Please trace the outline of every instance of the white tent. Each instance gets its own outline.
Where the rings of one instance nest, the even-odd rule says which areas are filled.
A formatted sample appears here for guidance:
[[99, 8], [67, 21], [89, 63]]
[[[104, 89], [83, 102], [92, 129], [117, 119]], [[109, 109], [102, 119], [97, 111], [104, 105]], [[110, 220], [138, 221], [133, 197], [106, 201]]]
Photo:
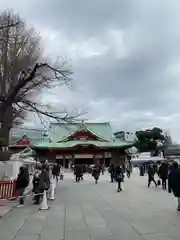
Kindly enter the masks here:
[[36, 164], [36, 162], [32, 156], [32, 150], [29, 148], [27, 148], [22, 151], [18, 153], [12, 155], [9, 161], [8, 161], [4, 163], [4, 167], [3, 171], [5, 176], [10, 180], [16, 179], [19, 172], [19, 170], [20, 166], [24, 165], [28, 165], [30, 170], [31, 170], [32, 166]]
[[166, 159], [161, 156], [151, 156], [151, 153], [149, 152], [143, 152], [145, 153], [141, 153], [136, 156], [138, 157], [132, 158], [132, 162], [146, 162], [153, 161], [153, 162], [162, 161]]

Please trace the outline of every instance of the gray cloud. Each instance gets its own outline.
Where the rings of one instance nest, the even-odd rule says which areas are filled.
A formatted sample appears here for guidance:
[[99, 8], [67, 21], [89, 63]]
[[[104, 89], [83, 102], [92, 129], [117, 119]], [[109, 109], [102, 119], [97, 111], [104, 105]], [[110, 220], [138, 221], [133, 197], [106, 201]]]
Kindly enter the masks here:
[[[74, 92], [62, 89], [57, 89], [53, 92], [61, 95], [61, 99], [54, 97], [53, 103], [69, 106], [90, 109], [87, 117], [99, 120], [107, 120], [111, 121], [116, 129], [129, 129], [133, 130], [143, 127], [150, 127], [156, 125], [170, 130], [175, 140], [179, 140], [180, 131], [178, 126], [179, 110], [178, 103], [180, 99], [179, 92], [180, 84], [179, 80], [180, 76], [180, 60], [180, 31], [179, 27], [180, 19], [179, 11], [180, 3], [178, 0], [171, 1], [167, 0], [128, 0], [124, 1], [120, 0], [93, 0], [89, 1], [81, 0], [56, 0], [52, 1], [46, 0], [25, 0], [27, 1], [17, 0], [12, 4], [10, 0], [4, 3], [2, 7], [12, 7], [26, 18], [29, 24], [34, 24], [37, 29], [41, 32], [44, 41], [46, 53], [54, 57], [61, 55], [68, 57], [73, 66], [74, 73]], [[48, 93], [44, 93], [47, 99], [52, 102], [52, 94]]]

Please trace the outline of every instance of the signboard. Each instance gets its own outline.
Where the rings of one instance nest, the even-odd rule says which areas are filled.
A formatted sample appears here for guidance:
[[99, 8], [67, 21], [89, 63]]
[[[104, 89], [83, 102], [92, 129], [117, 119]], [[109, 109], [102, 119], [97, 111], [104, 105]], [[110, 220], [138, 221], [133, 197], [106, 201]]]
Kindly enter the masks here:
[[[112, 156], [110, 152], [104, 152], [106, 153], [101, 153], [97, 154], [93, 155], [95, 154], [76, 154], [75, 153], [74, 158], [79, 159], [91, 159], [95, 157], [96, 159], [105, 158], [111, 158]], [[64, 155], [65, 159], [72, 159], [72, 155]], [[63, 155], [56, 155], [56, 159], [63, 159]]]
[[76, 158], [80, 158], [83, 159], [81, 158], [85, 159], [92, 158], [95, 156], [92, 154], [75, 154], [74, 158], [75, 157]]

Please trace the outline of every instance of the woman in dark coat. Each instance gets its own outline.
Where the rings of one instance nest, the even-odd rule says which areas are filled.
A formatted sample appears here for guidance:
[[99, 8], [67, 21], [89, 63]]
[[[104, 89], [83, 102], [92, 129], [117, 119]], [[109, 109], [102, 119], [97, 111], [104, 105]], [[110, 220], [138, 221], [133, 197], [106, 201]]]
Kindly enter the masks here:
[[117, 192], [123, 191], [122, 190], [121, 183], [123, 182], [124, 178], [123, 169], [119, 166], [117, 166], [115, 170], [115, 174], [116, 180], [118, 184], [118, 187]]
[[177, 162], [174, 162], [172, 166], [172, 169], [169, 175], [169, 192], [171, 192], [171, 189], [174, 195], [178, 200], [178, 205], [177, 210], [180, 211], [180, 169]]
[[43, 193], [45, 190], [48, 191], [50, 187], [50, 183], [49, 172], [47, 169], [48, 168], [42, 168], [41, 173], [39, 177], [40, 177], [39, 186], [39, 193], [41, 194], [40, 197], [44, 196], [43, 195]]
[[34, 198], [35, 201], [34, 204], [39, 204], [40, 202], [40, 196], [41, 198], [40, 191], [40, 172], [38, 171], [34, 174], [33, 181], [33, 191], [35, 195]]
[[60, 171], [58, 165], [54, 165], [52, 168], [52, 176], [55, 180], [56, 179], [57, 182], [58, 180], [58, 176]]
[[18, 191], [19, 199], [19, 205], [18, 205], [19, 207], [24, 205], [24, 193], [26, 188], [29, 184], [29, 176], [28, 171], [25, 167], [21, 166], [19, 169], [19, 173], [16, 181], [16, 190]]

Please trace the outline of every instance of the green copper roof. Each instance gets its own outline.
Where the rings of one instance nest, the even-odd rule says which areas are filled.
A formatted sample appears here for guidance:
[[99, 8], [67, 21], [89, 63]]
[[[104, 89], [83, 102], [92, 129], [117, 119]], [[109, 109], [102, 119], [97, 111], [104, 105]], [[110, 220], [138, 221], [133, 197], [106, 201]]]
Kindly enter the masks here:
[[69, 148], [74, 147], [78, 145], [89, 145], [100, 147], [107, 147], [111, 148], [122, 147], [131, 147], [132, 145], [132, 143], [129, 143], [121, 141], [108, 142], [94, 141], [83, 141], [80, 140], [76, 141], [71, 141], [55, 143], [51, 143], [46, 141], [42, 141], [35, 145], [38, 148]]
[[[77, 130], [82, 126], [82, 123], [61, 123], [63, 124], [57, 123], [53, 123], [52, 122], [51, 127], [52, 132], [49, 132], [49, 135], [52, 140], [52, 142], [55, 142], [63, 140], [66, 137]], [[115, 137], [112, 130], [110, 125], [108, 122], [102, 123], [90, 123], [86, 122], [88, 123], [84, 123], [85, 127], [100, 138], [101, 138], [107, 141], [112, 141], [116, 138]]]
[[[109, 123], [91, 123], [85, 122], [87, 123], [73, 123], [69, 124], [65, 123], [64, 124], [56, 123], [51, 124], [51, 131], [49, 131], [49, 137], [52, 141], [44, 140], [40, 141], [32, 146], [32, 147], [41, 148], [69, 148], [74, 147], [78, 145], [91, 145], [99, 147], [116, 148], [128, 148], [132, 146], [134, 144], [131, 142], [121, 141], [114, 136], [113, 132]], [[79, 140], [65, 141], [65, 140], [68, 136], [81, 129], [83, 127], [92, 132], [94, 134], [99, 138], [104, 139], [104, 141], [97, 141]]]

